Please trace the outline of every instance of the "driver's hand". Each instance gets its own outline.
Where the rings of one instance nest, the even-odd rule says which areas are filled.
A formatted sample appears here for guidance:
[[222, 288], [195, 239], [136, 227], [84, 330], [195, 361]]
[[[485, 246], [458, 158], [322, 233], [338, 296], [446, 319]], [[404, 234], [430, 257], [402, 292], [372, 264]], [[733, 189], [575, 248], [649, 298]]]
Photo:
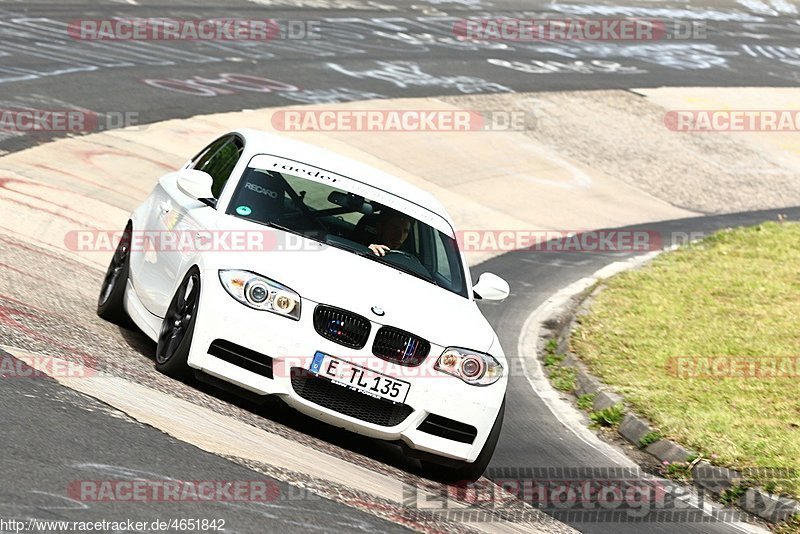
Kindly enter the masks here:
[[377, 256], [386, 256], [384, 255], [392, 249], [385, 245], [370, 244], [368, 248]]

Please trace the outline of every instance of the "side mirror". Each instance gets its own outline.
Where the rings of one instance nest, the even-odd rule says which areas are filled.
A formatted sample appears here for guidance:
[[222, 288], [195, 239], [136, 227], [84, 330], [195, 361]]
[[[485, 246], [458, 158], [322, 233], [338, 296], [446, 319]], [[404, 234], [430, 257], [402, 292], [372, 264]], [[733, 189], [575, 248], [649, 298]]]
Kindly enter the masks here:
[[473, 287], [473, 293], [476, 299], [501, 301], [508, 297], [510, 293], [510, 288], [508, 283], [497, 275], [488, 272], [480, 275], [476, 283]]
[[195, 199], [204, 199], [213, 197], [211, 189], [213, 182], [213, 178], [207, 173], [202, 171], [191, 169], [180, 170], [177, 179], [177, 188], [184, 194]]

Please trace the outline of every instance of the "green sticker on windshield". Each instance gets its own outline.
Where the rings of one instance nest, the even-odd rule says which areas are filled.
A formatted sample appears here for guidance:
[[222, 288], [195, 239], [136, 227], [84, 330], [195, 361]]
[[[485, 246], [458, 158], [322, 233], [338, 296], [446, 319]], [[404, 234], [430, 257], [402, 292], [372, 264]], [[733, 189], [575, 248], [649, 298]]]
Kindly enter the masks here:
[[242, 205], [243, 206], [238, 206], [236, 209], [236, 213], [243, 216], [247, 216], [251, 214], [252, 213], [252, 209], [250, 207]]

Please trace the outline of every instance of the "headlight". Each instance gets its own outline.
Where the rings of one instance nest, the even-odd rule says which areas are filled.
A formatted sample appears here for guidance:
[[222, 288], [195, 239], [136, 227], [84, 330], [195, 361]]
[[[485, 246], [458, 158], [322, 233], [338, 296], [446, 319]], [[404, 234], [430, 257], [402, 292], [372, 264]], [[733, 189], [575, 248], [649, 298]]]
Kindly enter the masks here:
[[470, 385], [484, 386], [492, 384], [501, 378], [503, 374], [503, 368], [495, 358], [488, 354], [461, 348], [449, 347], [444, 351], [435, 364], [434, 368], [457, 377]]
[[301, 298], [296, 292], [279, 283], [267, 278], [251, 272], [239, 270], [219, 270], [219, 278], [224, 288], [231, 296], [241, 303], [254, 309], [268, 311], [294, 319], [299, 321], [301, 306]]

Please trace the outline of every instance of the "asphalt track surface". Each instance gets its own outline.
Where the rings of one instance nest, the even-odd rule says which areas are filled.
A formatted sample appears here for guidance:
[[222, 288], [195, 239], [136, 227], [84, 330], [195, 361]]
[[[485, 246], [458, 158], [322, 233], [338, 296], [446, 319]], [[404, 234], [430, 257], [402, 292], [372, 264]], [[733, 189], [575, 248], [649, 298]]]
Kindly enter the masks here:
[[[731, 0], [680, 1], [616, 0], [565, 3], [536, 0], [438, 0], [391, 2], [359, 0], [317, 0], [318, 5], [349, 3], [366, 8], [332, 9], [291, 8], [292, 0], [271, 1], [276, 7], [267, 8], [252, 1], [234, 0], [221, 4], [207, 0], [170, 2], [143, 0], [42, 2], [0, 1], [0, 107], [7, 109], [28, 106], [46, 109], [83, 108], [102, 114], [99, 128], [116, 126], [125, 113], [136, 113], [135, 122], [144, 123], [216, 112], [271, 106], [403, 96], [414, 97], [479, 93], [673, 86], [797, 86], [800, 26], [793, 21], [792, 4], [776, 2], [755, 12]], [[216, 17], [271, 18], [281, 21], [311, 21], [317, 25], [319, 39], [276, 39], [266, 42], [229, 41], [219, 42], [116, 42], [72, 39], [67, 32], [68, 24], [75, 20], [167, 16], [184, 19]], [[498, 42], [475, 43], [456, 39], [454, 24], [466, 18], [526, 17], [530, 18], [573, 19], [583, 14], [603, 18], [640, 17], [678, 25], [696, 24], [695, 38], [625, 42], [600, 41]], [[48, 134], [0, 139], [0, 150], [13, 150], [49, 139]]]
[[[338, 530], [349, 532], [401, 532], [407, 529], [293, 486], [259, 474], [213, 454], [207, 453], [130, 419], [100, 402], [63, 387], [47, 376], [34, 379], [7, 379], [0, 388], [0, 402], [3, 407], [3, 484], [0, 490], [0, 518], [21, 520], [90, 522], [128, 520], [147, 523], [149, 532], [153, 520], [190, 519], [225, 520], [225, 532], [263, 532], [267, 526], [270, 531], [303, 532]], [[74, 481], [124, 481], [133, 479], [162, 483], [166, 481], [251, 481], [254, 488], [265, 488], [265, 499], [251, 502], [217, 500], [212, 502], [189, 498], [181, 502], [92, 502], [84, 499]], [[40, 532], [56, 532], [55, 528], [39, 528]]]
[[[591, 44], [516, 44], [508, 50], [453, 42], [452, 22], [463, 17], [512, 15], [523, 12], [563, 18], [586, 11], [588, 5], [521, 2], [398, 3], [389, 11], [375, 2], [369, 9], [264, 8], [251, 2], [229, 2], [222, 8], [203, 1], [162, 3], [140, 0], [138, 6], [106, 2], [43, 3], [0, 2], [0, 105], [5, 109], [82, 107], [105, 115], [135, 112], [139, 124], [215, 112], [279, 105], [404, 96], [408, 97], [491, 92], [704, 85], [711, 86], [797, 85], [795, 48], [799, 27], [783, 13], [757, 13], [732, 3], [708, 2], [704, 4], [629, 2], [625, 11], [613, 3], [591, 3], [596, 12], [647, 15], [649, 8], [685, 9], [686, 18], [708, 22], [708, 38], [687, 42], [649, 43], [591, 48]], [[0, 390], [6, 454], [3, 460], [3, 480], [16, 482], [2, 488], [0, 514], [82, 519], [118, 517], [152, 518], [152, 508], [90, 508], [57, 505], [59, 497], [36, 492], [63, 493], [64, 481], [75, 479], [92, 464], [97, 478], [136, 475], [187, 478], [187, 472], [207, 480], [253, 477], [238, 466], [108, 412], [102, 405], [46, 380], [5, 382]], [[323, 44], [282, 42], [256, 47], [233, 43], [108, 44], [75, 42], [63, 36], [63, 24], [74, 19], [166, 15], [178, 18], [229, 16], [319, 20], [338, 31]], [[534, 395], [523, 376], [511, 376], [506, 424], [490, 470], [501, 468], [613, 467], [615, 463], [581, 441]], [[626, 254], [510, 253], [474, 268], [475, 274], [488, 270], [508, 279], [514, 292], [502, 305], [481, 305], [484, 312], [497, 331], [508, 355], [514, 358], [522, 325], [528, 314], [554, 292]], [[212, 509], [200, 504], [163, 515], [213, 518], [216, 512], [236, 519], [235, 531], [260, 532], [264, 525], [290, 531], [324, 523], [327, 529], [388, 531], [395, 527], [370, 515], [324, 499], [309, 499], [286, 506], [237, 510]], [[353, 448], [374, 460], [414, 472], [396, 450], [368, 440], [356, 440], [278, 412], [272, 420], [310, 433], [335, 447]], [[676, 522], [625, 523], [577, 516], [563, 520], [584, 532], [737, 532], [724, 523]], [[664, 232], [702, 232], [775, 218], [779, 212], [799, 219], [799, 209], [729, 215], [649, 224], [645, 229]], [[62, 134], [0, 135], [0, 150], [15, 151]], [[524, 72], [488, 62], [489, 58], [525, 63], [550, 72]], [[153, 348], [139, 335], [123, 334], [142, 354]], [[0, 342], [12, 344], [21, 338], [4, 330]], [[241, 75], [274, 81], [268, 92], [264, 83]], [[281, 485], [284, 496], [302, 490]], [[600, 53], [607, 63], [589, 64]]]

